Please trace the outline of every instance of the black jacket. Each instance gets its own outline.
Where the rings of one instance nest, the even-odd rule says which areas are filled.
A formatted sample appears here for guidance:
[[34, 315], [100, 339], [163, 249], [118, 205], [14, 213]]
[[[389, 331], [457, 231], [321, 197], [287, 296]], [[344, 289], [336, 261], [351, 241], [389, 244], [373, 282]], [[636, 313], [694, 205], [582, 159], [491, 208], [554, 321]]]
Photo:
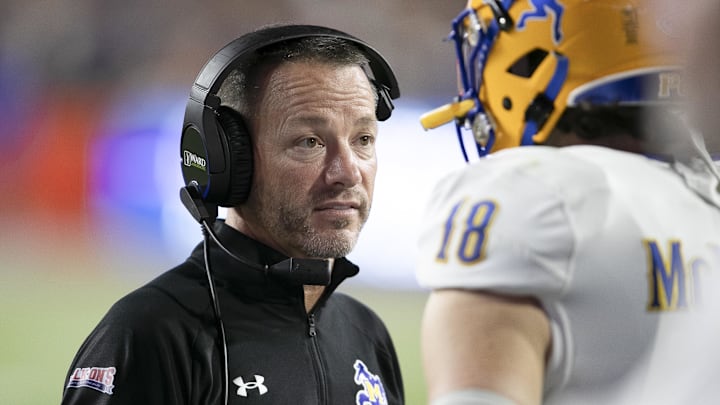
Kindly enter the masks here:
[[[404, 403], [402, 381], [397, 357], [389, 335], [381, 320], [368, 308], [349, 296], [333, 291], [345, 278], [356, 275], [359, 268], [345, 259], [335, 260], [331, 283], [318, 303], [309, 314], [305, 311], [303, 290], [301, 286], [266, 275], [235, 260], [211, 242], [210, 260], [228, 343], [229, 380], [229, 404], [332, 404], [386, 404]], [[221, 404], [223, 400], [221, 346], [204, 268], [203, 248], [201, 243], [187, 261], [119, 300], [110, 310], [82, 345], [68, 373], [62, 401], [64, 405], [91, 404]], [[217, 225], [219, 239], [237, 255], [261, 265], [276, 263], [288, 258], [225, 225]]]

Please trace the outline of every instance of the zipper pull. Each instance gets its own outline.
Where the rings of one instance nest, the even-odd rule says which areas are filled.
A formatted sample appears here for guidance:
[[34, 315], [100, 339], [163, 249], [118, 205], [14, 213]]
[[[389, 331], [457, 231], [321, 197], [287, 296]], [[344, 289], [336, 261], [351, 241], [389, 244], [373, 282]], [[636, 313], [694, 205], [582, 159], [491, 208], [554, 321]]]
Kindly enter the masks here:
[[316, 330], [315, 317], [314, 313], [310, 313], [308, 317], [309, 331], [309, 336], [311, 337], [315, 337], [317, 333]]

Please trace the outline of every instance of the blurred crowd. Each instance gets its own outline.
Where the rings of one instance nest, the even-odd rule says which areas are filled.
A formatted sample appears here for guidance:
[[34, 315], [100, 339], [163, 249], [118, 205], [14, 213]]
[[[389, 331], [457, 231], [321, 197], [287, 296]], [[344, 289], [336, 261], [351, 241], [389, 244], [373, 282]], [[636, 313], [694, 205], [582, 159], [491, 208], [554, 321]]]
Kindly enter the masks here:
[[[427, 0], [413, 3], [375, 1], [334, 1], [264, 0], [199, 2], [195, 0], [127, 1], [64, 0], [32, 1], [5, 0], [0, 5], [0, 137], [5, 152], [0, 164], [3, 175], [0, 181], [0, 224], [6, 229], [41, 232], [55, 223], [63, 224], [65, 231], [78, 230], [80, 234], [96, 233], [97, 223], [111, 220], [121, 224], [163, 216], [158, 188], [167, 187], [175, 192], [182, 182], [174, 160], [187, 92], [202, 64], [218, 49], [242, 33], [262, 25], [277, 22], [293, 22], [334, 26], [372, 42], [389, 59], [401, 80], [402, 104], [444, 93], [453, 86], [451, 48], [441, 44], [451, 18], [463, 2], [452, 5]], [[150, 223], [149, 229], [158, 228], [157, 223]]]

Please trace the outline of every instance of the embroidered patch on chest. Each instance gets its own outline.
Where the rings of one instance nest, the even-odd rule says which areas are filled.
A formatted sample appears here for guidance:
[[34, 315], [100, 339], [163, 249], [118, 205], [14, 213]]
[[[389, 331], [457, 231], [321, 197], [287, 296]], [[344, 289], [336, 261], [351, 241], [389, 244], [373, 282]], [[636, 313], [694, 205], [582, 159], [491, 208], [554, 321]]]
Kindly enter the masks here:
[[265, 378], [264, 376], [255, 374], [254, 377], [254, 381], [245, 381], [241, 376], [234, 379], [233, 383], [238, 386], [237, 392], [236, 392], [238, 396], [244, 397], [248, 397], [248, 390], [257, 390], [258, 395], [263, 395], [268, 392], [268, 388], [264, 384]]
[[354, 364], [355, 371], [354, 380], [356, 384], [361, 386], [362, 388], [356, 395], [356, 405], [387, 405], [388, 403], [385, 391], [379, 376], [370, 372], [367, 366], [360, 360], [356, 360]]

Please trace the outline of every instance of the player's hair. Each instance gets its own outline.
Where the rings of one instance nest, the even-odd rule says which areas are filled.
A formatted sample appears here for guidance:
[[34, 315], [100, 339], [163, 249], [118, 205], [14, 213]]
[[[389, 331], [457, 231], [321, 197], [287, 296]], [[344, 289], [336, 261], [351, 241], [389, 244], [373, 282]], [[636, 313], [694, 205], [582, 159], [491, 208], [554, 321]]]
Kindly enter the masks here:
[[[547, 140], [547, 144], [552, 145], [564, 133], [572, 133], [588, 143], [612, 147], [618, 149], [657, 155], [669, 154], [674, 149], [677, 154], [682, 155], [681, 151], [689, 146], [676, 134], [686, 132], [683, 122], [679, 118], [679, 111], [677, 106], [667, 105], [637, 105], [633, 106], [581, 106], [568, 108], [564, 111]], [[630, 143], [622, 138], [635, 140], [635, 143]], [[628, 149], [627, 145], [636, 145]]]
[[603, 137], [619, 135], [629, 135], [637, 139], [641, 140], [646, 138], [644, 126], [645, 122], [645, 108], [637, 106], [618, 107], [610, 106], [598, 106], [589, 108], [578, 107], [566, 109], [556, 125], [555, 130], [574, 133], [583, 139], [592, 140]]

